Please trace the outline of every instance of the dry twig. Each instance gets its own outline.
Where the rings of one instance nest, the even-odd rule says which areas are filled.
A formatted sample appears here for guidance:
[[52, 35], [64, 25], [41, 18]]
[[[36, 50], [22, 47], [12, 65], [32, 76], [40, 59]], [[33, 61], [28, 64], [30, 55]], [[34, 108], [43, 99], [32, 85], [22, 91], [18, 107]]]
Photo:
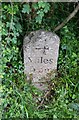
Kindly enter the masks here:
[[79, 9], [79, 2], [78, 4], [72, 13], [59, 25], [55, 28], [53, 32], [55, 32], [62, 28], [68, 21], [69, 23], [69, 19], [70, 20], [75, 16]]

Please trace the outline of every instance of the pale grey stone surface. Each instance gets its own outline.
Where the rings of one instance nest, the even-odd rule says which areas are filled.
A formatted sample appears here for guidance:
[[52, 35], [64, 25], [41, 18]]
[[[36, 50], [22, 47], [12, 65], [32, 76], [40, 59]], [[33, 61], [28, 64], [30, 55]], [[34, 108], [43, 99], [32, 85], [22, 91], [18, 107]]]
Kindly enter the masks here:
[[51, 32], [40, 30], [32, 32], [27, 36], [25, 36], [23, 45], [24, 59], [24, 63], [25, 69], [24, 71], [27, 76], [27, 80], [32, 80], [32, 82], [36, 87], [41, 89], [42, 90], [46, 89], [51, 78], [55, 77], [55, 74], [57, 69], [57, 65], [58, 55], [60, 39], [59, 38], [57, 35]]

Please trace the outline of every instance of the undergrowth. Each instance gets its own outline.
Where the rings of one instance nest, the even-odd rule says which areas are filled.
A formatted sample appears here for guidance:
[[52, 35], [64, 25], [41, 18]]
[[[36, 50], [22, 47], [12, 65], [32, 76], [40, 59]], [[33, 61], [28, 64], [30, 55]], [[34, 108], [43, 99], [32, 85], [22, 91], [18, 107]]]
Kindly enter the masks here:
[[[36, 30], [41, 28], [41, 27], [46, 29], [47, 30], [52, 30], [51, 23], [53, 22], [51, 22], [49, 28], [48, 26], [47, 20], [51, 21], [55, 19], [56, 18], [49, 17], [46, 21], [46, 13], [49, 11], [50, 5], [46, 12], [46, 8], [44, 11], [44, 6], [46, 5], [42, 4], [38, 5], [41, 7], [41, 5], [43, 6], [42, 10], [42, 14], [39, 8], [35, 8], [38, 10], [36, 11], [40, 11], [38, 15], [43, 14], [41, 21], [38, 20], [40, 19], [35, 19], [39, 21], [37, 22], [41, 22], [41, 24], [36, 22], [33, 22], [31, 18], [30, 23], [25, 18], [29, 17], [29, 16], [23, 13], [22, 15], [21, 11], [25, 13], [25, 7], [27, 6], [22, 7], [19, 3], [11, 4], [4, 3], [3, 5], [2, 3], [2, 8], [3, 14], [1, 15], [2, 21], [0, 24], [1, 30], [2, 28], [1, 35], [2, 37], [0, 51], [1, 49], [1, 59], [0, 64], [1, 62], [0, 69], [0, 77], [2, 80], [2, 84], [0, 85], [1, 97], [0, 101], [1, 105], [1, 109], [0, 107], [2, 113], [0, 117], [4, 120], [6, 119], [13, 118], [17, 119], [28, 118], [60, 118], [58, 119], [64, 118], [71, 119], [75, 118], [79, 119], [79, 77], [78, 79], [79, 73], [79, 43], [78, 38], [79, 40], [79, 38], [77, 34], [78, 30], [74, 31], [75, 27], [76, 26], [70, 27], [74, 24], [74, 20], [73, 22], [68, 24], [59, 31], [58, 34], [60, 38], [60, 44], [59, 55], [57, 73], [56, 78], [51, 80], [54, 84], [54, 88], [52, 88], [52, 90], [50, 94], [47, 98], [45, 98], [43, 103], [39, 109], [38, 108], [42, 99], [43, 99], [45, 93], [41, 93], [41, 91], [40, 91], [33, 86], [28, 84], [26, 78], [24, 74], [23, 56], [22, 49], [23, 37], [26, 33], [26, 31]], [[29, 6], [28, 5], [28, 9], [26, 12], [30, 12]], [[59, 4], [55, 4], [55, 8], [57, 11], [57, 5]], [[55, 16], [58, 15], [59, 18], [59, 16], [58, 11]], [[54, 25], [55, 24], [55, 20], [52, 24]], [[42, 19], [43, 19], [44, 24], [43, 22], [42, 24]], [[64, 8], [64, 3], [63, 6]], [[51, 17], [51, 12], [50, 15]], [[44, 16], [45, 13], [45, 18]]]

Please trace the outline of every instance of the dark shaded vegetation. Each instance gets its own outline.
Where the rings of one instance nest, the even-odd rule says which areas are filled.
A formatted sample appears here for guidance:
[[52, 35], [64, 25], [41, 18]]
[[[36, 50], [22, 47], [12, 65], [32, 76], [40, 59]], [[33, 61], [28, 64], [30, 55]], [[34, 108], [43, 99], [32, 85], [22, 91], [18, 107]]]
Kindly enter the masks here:
[[26, 34], [30, 33], [30, 31], [34, 31], [40, 29], [48, 30], [53, 32], [54, 28], [64, 20], [74, 9], [78, 3], [49, 3], [40, 2], [36, 3], [2, 3], [2, 13], [1, 17], [2, 23], [0, 20], [1, 37], [2, 35], [1, 44], [1, 48], [0, 46], [1, 53], [0, 78], [2, 79], [2, 83], [0, 86], [1, 95], [1, 99], [0, 102], [2, 103], [1, 106], [2, 116], [1, 116], [3, 120], [11, 118], [19, 119], [22, 118], [60, 118], [58, 119], [65, 118], [71, 118], [71, 119], [75, 118], [79, 119], [79, 65], [79, 13], [76, 14], [72, 20], [68, 22], [65, 26], [58, 31], [56, 32], [59, 36], [61, 40], [60, 45], [58, 64], [57, 74], [55, 78], [51, 80], [54, 85], [49, 95], [45, 98], [44, 102], [41, 107], [37, 109], [40, 103], [44, 96], [44, 94], [42, 93], [33, 86], [28, 84], [26, 81], [26, 76], [24, 75], [23, 54], [23, 49], [22, 47], [23, 43], [23, 39]]

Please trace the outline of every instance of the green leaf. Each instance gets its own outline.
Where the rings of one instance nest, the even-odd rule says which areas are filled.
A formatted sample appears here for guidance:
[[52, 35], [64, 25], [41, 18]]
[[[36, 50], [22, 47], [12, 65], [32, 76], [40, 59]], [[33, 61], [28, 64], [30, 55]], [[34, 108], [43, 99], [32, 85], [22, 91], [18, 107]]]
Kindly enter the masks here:
[[49, 3], [48, 5], [45, 6], [44, 11], [46, 13], [49, 11], [50, 7]]
[[44, 8], [46, 4], [45, 2], [41, 1], [39, 1], [38, 4], [39, 8], [42, 8], [40, 7]]
[[79, 111], [79, 104], [77, 103], [70, 103], [69, 106], [70, 108], [75, 110]]
[[37, 14], [40, 14], [38, 15], [42, 18], [44, 16], [44, 12], [42, 11], [38, 11]]
[[32, 7], [36, 10], [38, 9], [38, 5], [35, 3], [31, 5], [33, 6]]
[[17, 39], [15, 37], [12, 39], [12, 43], [15, 44], [17, 43]]
[[36, 15], [36, 22], [40, 24], [41, 24], [42, 20], [42, 17], [41, 19], [39, 14], [37, 17]]
[[23, 12], [24, 13], [28, 13], [29, 14], [31, 10], [29, 5], [27, 4], [23, 5], [22, 13]]
[[22, 32], [22, 28], [20, 24], [18, 22], [15, 27], [16, 27], [17, 31], [19, 31], [21, 33]]

